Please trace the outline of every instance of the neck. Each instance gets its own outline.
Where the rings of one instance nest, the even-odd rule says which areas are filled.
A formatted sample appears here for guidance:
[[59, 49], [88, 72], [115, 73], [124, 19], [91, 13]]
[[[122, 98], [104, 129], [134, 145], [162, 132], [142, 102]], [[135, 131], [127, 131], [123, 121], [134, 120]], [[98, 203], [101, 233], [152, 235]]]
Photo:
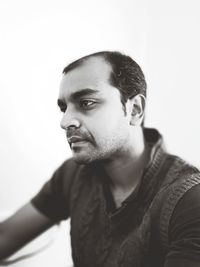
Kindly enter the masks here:
[[132, 190], [136, 187], [140, 180], [142, 175], [143, 170], [147, 164], [149, 157], [149, 149], [144, 139], [143, 132], [141, 127], [137, 128], [139, 129], [134, 129], [133, 133], [131, 133], [131, 140], [129, 140], [125, 146], [128, 148], [124, 150], [122, 154], [117, 156], [117, 157], [107, 161], [103, 163], [103, 167], [108, 175], [110, 179], [110, 183], [111, 187], [115, 190], [119, 189], [125, 192]]

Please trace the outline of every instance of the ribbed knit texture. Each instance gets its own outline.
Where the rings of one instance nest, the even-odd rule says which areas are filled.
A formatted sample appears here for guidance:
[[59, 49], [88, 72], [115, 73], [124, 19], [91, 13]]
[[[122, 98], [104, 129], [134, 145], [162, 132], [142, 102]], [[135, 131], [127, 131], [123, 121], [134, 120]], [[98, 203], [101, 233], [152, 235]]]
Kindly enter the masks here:
[[169, 189], [167, 190], [168, 192], [167, 194], [168, 196], [163, 205], [160, 217], [160, 229], [162, 244], [164, 250], [167, 251], [170, 246], [169, 235], [169, 228], [170, 220], [176, 205], [177, 205], [178, 201], [182, 198], [185, 192], [186, 192], [194, 186], [200, 183], [200, 175], [198, 174], [192, 174], [189, 178], [186, 174], [186, 176], [181, 178], [181, 182], [179, 181], [171, 185]]

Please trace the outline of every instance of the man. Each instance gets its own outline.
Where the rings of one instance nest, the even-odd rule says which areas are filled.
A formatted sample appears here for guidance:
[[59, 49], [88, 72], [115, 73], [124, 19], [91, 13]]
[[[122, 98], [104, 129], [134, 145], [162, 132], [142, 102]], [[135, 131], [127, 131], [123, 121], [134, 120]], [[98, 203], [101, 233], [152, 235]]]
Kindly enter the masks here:
[[200, 265], [200, 172], [194, 167], [189, 165], [178, 157], [168, 154], [163, 147], [162, 137], [157, 130], [144, 128], [143, 124], [145, 107], [146, 89], [146, 84], [144, 76], [138, 64], [129, 57], [117, 52], [109, 52], [105, 51], [90, 55], [73, 62], [64, 69], [58, 101], [58, 105], [63, 113], [61, 127], [65, 130], [67, 139], [71, 149], [73, 157], [62, 164], [55, 172], [53, 176], [33, 199], [10, 218], [0, 225], [0, 257], [5, 258], [54, 224], [70, 217], [71, 221], [71, 238], [73, 259], [76, 267], [93, 267], [97, 266], [114, 267], [120, 266], [125, 267], [133, 266], [138, 267], [196, 267]]

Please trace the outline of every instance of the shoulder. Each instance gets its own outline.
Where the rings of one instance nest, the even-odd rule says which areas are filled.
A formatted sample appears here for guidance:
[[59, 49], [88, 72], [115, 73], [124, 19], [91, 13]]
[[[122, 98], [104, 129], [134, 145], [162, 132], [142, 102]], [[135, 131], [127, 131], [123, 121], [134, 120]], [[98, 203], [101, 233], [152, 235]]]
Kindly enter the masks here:
[[[161, 185], [159, 188], [158, 192], [157, 192], [159, 196], [158, 198], [161, 205], [165, 204], [166, 200], [170, 201], [169, 199], [174, 202], [174, 197], [178, 200], [185, 192], [195, 185], [199, 183], [200, 183], [200, 172], [198, 168], [190, 164], [181, 158], [175, 155], [165, 153], [165, 156], [163, 161], [160, 166], [161, 172], [161, 176], [158, 178], [162, 180]], [[162, 172], [163, 168], [165, 170]]]
[[169, 223], [168, 230], [168, 240], [169, 240], [168, 244], [169, 248], [167, 256], [167, 260], [174, 260], [185, 259], [195, 261], [199, 263], [200, 261], [200, 184], [196, 184], [184, 193], [182, 197], [179, 200], [174, 209]]
[[[184, 224], [191, 225], [197, 221], [200, 223], [200, 184], [196, 184], [198, 185], [194, 186], [183, 195], [183, 196], [178, 202], [173, 212], [170, 222], [170, 226], [169, 230], [170, 238], [173, 238], [175, 233], [174, 230], [178, 227], [184, 227]], [[200, 224], [199, 226], [199, 232], [200, 230]]]
[[[200, 219], [200, 171], [195, 167], [191, 165], [185, 164], [185, 168], [184, 175], [181, 173], [180, 177], [173, 187], [173, 189], [170, 195], [172, 199], [172, 195], [173, 195], [177, 196], [177, 200], [174, 207], [172, 215], [170, 219], [170, 226], [173, 227], [176, 223], [178, 219], [179, 222], [182, 217], [183, 220], [191, 219], [195, 217], [199, 217]], [[197, 212], [199, 213], [195, 214], [195, 211]]]
[[[168, 176], [162, 188], [161, 192], [160, 201], [159, 218], [160, 224], [161, 238], [165, 247], [169, 247], [171, 233], [174, 233], [174, 227], [177, 228], [177, 218], [180, 217], [181, 212], [185, 213], [184, 217], [185, 216], [189, 217], [189, 211], [188, 207], [192, 205], [195, 209], [199, 209], [200, 205], [200, 174], [199, 170], [195, 167], [189, 164], [177, 156], [173, 156], [169, 156], [174, 158], [173, 163], [169, 171]], [[200, 211], [197, 212], [200, 214]]]
[[161, 187], [162, 196], [164, 199], [162, 202], [162, 206], [171, 206], [171, 205], [175, 207], [178, 202], [184, 195], [184, 194], [194, 186], [200, 184], [200, 172], [198, 168], [190, 164], [181, 158], [177, 156], [169, 154], [167, 156], [167, 160], [171, 159], [171, 165], [167, 173], [163, 183]]
[[74, 158], [68, 158], [70, 159], [66, 159], [56, 170], [55, 173], [63, 174], [68, 173], [74, 172], [81, 166], [77, 164], [73, 159]]
[[70, 158], [66, 160], [55, 170], [55, 171], [53, 175], [51, 180], [53, 181], [57, 181], [62, 182], [62, 185], [66, 184], [64, 183], [69, 183], [70, 180], [75, 178], [76, 176], [80, 176], [81, 173], [84, 172], [85, 166], [83, 165], [78, 164], [72, 159], [74, 158]]
[[53, 173], [50, 179], [47, 180], [44, 185], [40, 191], [42, 193], [47, 195], [54, 194], [61, 196], [62, 195], [68, 195], [71, 190], [72, 186], [75, 182], [76, 181], [78, 181], [80, 176], [81, 176], [84, 171], [84, 167], [85, 166], [77, 164], [72, 158], [65, 160]]
[[[170, 162], [170, 166], [163, 180], [163, 182], [152, 203], [151, 212], [154, 220], [160, 233], [162, 242], [166, 248], [169, 242], [168, 237], [169, 231], [168, 233], [171, 218], [174, 211], [178, 204], [186, 195], [192, 188], [200, 184], [200, 173], [198, 169], [177, 156], [169, 154], [167, 154], [165, 161]], [[198, 200], [193, 199], [194, 202]]]
[[56, 170], [51, 180], [52, 184], [59, 188], [58, 192], [62, 192], [65, 195], [69, 193], [69, 191], [72, 198], [73, 199], [75, 198], [74, 197], [80, 193], [80, 191], [89, 186], [91, 190], [92, 185], [96, 184], [96, 179], [94, 179], [95, 174], [94, 173], [94, 164], [79, 164], [74, 161], [72, 157], [63, 162], [60, 167]]
[[59, 173], [61, 175], [70, 175], [83, 174], [93, 169], [92, 164], [89, 165], [81, 164], [76, 163], [73, 158], [70, 158], [66, 160], [56, 169], [55, 173]]
[[[194, 166], [193, 166], [177, 156], [166, 153], [165, 162], [167, 162], [168, 168], [164, 175], [163, 181], [154, 199], [153, 204], [156, 208], [158, 210], [162, 213], [161, 215], [165, 217], [164, 221], [171, 216], [175, 207], [179, 201], [184, 195], [184, 194], [194, 186], [200, 184], [200, 171]], [[166, 164], [161, 164], [164, 165]]]

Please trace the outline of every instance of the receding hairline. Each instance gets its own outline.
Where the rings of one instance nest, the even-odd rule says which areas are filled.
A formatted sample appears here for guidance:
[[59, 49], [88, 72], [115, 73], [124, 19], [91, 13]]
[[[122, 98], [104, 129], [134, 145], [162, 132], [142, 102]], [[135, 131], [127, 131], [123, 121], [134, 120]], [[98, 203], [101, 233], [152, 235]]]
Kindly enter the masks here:
[[76, 60], [69, 64], [64, 68], [62, 73], [65, 75], [73, 70], [77, 69], [77, 68], [81, 67], [85, 64], [91, 59], [93, 58], [95, 59], [99, 58], [110, 66], [110, 74], [113, 70], [113, 67], [111, 63], [109, 61], [106, 56], [106, 52], [98, 52], [93, 54], [87, 55]]
[[124, 103], [129, 98], [133, 96], [139, 94], [143, 94], [146, 98], [146, 92], [147, 86], [144, 74], [140, 66], [133, 58], [126, 54], [119, 51], [98, 51], [100, 52], [93, 53], [80, 58], [74, 61], [65, 67], [62, 74], [66, 74], [71, 71], [83, 65], [85, 62], [91, 58], [102, 58], [105, 62], [110, 67], [109, 80], [110, 84], [117, 88], [121, 92], [122, 102]]

